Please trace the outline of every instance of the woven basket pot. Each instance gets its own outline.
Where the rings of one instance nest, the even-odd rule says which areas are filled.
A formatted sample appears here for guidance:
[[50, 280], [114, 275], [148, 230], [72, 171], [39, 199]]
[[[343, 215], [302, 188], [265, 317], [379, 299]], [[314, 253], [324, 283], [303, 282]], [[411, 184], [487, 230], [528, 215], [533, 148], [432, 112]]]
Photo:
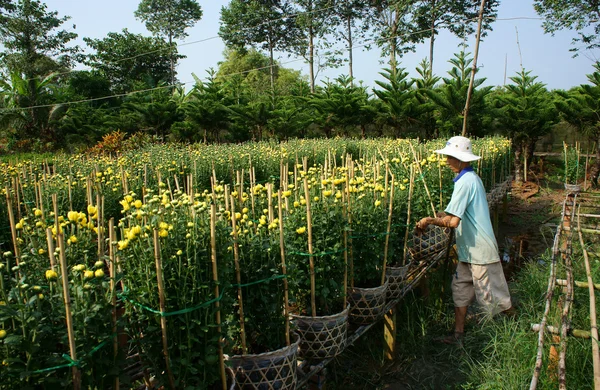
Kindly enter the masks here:
[[297, 367], [297, 358], [300, 339], [297, 334], [293, 334], [294, 340], [291, 345], [274, 351], [253, 355], [238, 355], [227, 357], [227, 361], [234, 374], [236, 384], [236, 389], [247, 390], [267, 390], [271, 389], [286, 390], [295, 390], [297, 381], [296, 371]]
[[577, 184], [568, 184], [566, 183], [564, 184], [565, 190], [568, 194], [577, 194], [581, 192], [581, 186]]
[[355, 287], [349, 295], [350, 311], [349, 322], [363, 325], [375, 322], [383, 316], [386, 299], [386, 294], [388, 287], [387, 280], [384, 285], [372, 288], [359, 288]]
[[409, 264], [399, 267], [392, 267], [388, 266], [386, 269], [386, 279], [388, 286], [386, 293], [386, 297], [387, 301], [398, 299], [401, 295], [403, 290], [405, 278], [410, 265]]
[[305, 359], [314, 360], [324, 359], [334, 357], [341, 353], [345, 349], [346, 345], [348, 322], [348, 318], [350, 306], [348, 305], [342, 312], [328, 316], [315, 316], [317, 317], [293, 315], [292, 316], [296, 331], [300, 338], [300, 346], [299, 355]]
[[436, 225], [428, 225], [424, 232], [420, 234], [413, 233], [410, 239], [411, 247], [410, 245], [409, 250], [411, 257], [415, 261], [424, 261], [426, 262], [434, 258], [435, 255], [447, 249], [449, 240], [451, 236], [451, 229], [447, 228], [443, 228]]

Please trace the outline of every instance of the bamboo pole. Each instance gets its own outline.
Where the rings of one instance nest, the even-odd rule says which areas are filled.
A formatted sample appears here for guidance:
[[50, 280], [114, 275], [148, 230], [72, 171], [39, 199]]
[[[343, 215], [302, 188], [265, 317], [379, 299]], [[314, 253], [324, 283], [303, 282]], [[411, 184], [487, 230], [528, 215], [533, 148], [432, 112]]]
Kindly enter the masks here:
[[[118, 334], [117, 317], [116, 282], [116, 261], [115, 252], [116, 234], [114, 224], [114, 217], [109, 220], [109, 273], [110, 279], [111, 303], [113, 307], [112, 315], [113, 329], [112, 327], [113, 335], [113, 357], [116, 361], [118, 354]], [[119, 376], [115, 376], [114, 389], [119, 390], [120, 386], [120, 381]]]
[[467, 121], [472, 93], [474, 86], [475, 77], [477, 70], [477, 64], [479, 49], [481, 38], [481, 32], [486, 0], [482, 0], [481, 3], [479, 13], [475, 47], [474, 53], [473, 64], [469, 85], [467, 92], [466, 104], [463, 113], [463, 121], [462, 136], [467, 136]]
[[308, 248], [310, 268], [311, 297], [311, 314], [314, 318], [317, 315], [316, 310], [315, 293], [316, 287], [314, 265], [312, 235], [312, 223], [310, 205], [310, 194], [309, 192], [307, 176], [304, 176], [304, 184], [306, 207], [307, 224], [308, 244]]
[[[561, 316], [560, 350], [558, 364], [558, 378], [560, 390], [566, 390], [566, 368], [567, 332], [570, 326], [571, 311], [570, 311], [573, 299], [573, 282], [574, 280], [572, 267], [571, 252], [572, 230], [569, 230], [567, 237], [563, 240], [562, 249], [562, 256], [565, 267], [567, 284], [566, 289], [567, 289]], [[562, 222], [563, 226], [571, 228], [574, 219], [576, 196], [567, 196], [565, 203], [565, 214]], [[569, 212], [567, 216], [566, 210]], [[572, 203], [570, 201], [572, 197]]]
[[[550, 265], [550, 272], [546, 297], [545, 309], [543, 314], [538, 337], [538, 347], [534, 371], [530, 385], [530, 390], [536, 390], [538, 381], [541, 372], [543, 354], [544, 338], [544, 333], [553, 295], [556, 278], [556, 258], [559, 251], [558, 247], [559, 241], [562, 231], [562, 223], [557, 229], [554, 240], [553, 246], [552, 257]], [[563, 203], [562, 217], [564, 218], [566, 206], [566, 199]]]
[[[590, 284], [588, 282], [578, 281], [574, 281], [574, 285], [575, 287], [584, 288], [589, 288]], [[567, 285], [567, 281], [563, 279], [557, 279], [555, 283], [559, 286], [565, 286]], [[593, 288], [596, 290], [600, 290], [600, 284], [593, 284]], [[589, 254], [586, 250], [586, 255], [590, 255]]]
[[[211, 234], [211, 258], [214, 288], [215, 297], [216, 301], [215, 304], [216, 311], [215, 316], [217, 328], [217, 332], [219, 335], [219, 362], [222, 387], [222, 390], [227, 390], [227, 380], [225, 372], [225, 368], [221, 330], [221, 321], [220, 302], [219, 298], [220, 296], [216, 249], [216, 213], [215, 194], [213, 190], [213, 202], [211, 206], [210, 228]], [[213, 189], [216, 182], [217, 181], [213, 181]]]
[[384, 253], [384, 260], [382, 270], [382, 280], [381, 285], [385, 284], [386, 269], [388, 261], [389, 238], [390, 238], [392, 219], [393, 208], [394, 190], [394, 176], [390, 173], [392, 178], [391, 179], [391, 184], [389, 206], [388, 219], [385, 242]]
[[245, 322], [243, 306], [243, 297], [241, 283], [241, 277], [239, 259], [239, 238], [237, 226], [237, 221], [235, 209], [234, 197], [231, 195], [231, 216], [234, 244], [233, 248], [234, 252], [234, 260], [236, 276], [236, 279], [238, 286], [237, 290], [238, 294], [239, 312], [240, 330], [242, 349], [242, 354], [246, 355], [247, 353]]
[[[287, 276], [287, 270], [285, 258], [285, 250], [284, 235], [283, 222], [282, 199], [282, 192], [279, 188], [278, 195], [278, 211], [280, 244], [282, 272], [283, 275]], [[285, 325], [286, 345], [289, 346], [291, 345], [290, 338], [290, 326], [289, 303], [289, 293], [287, 277], [283, 278], [284, 290], [284, 307]]]
[[158, 230], [154, 228], [153, 232], [154, 250], [155, 264], [156, 268], [159, 297], [159, 305], [161, 313], [160, 320], [162, 336], [163, 355], [165, 360], [165, 365], [170, 387], [173, 390], [175, 389], [175, 382], [170, 365], [170, 361], [168, 349], [167, 324], [166, 317], [162, 314], [166, 313], [166, 309], [162, 263], [160, 252], [160, 244]]
[[[595, 294], [594, 290], [595, 286], [592, 279], [591, 270], [589, 259], [581, 231], [579, 229], [578, 234], [584, 257], [584, 261], [586, 272], [588, 288], [590, 300], [590, 316], [592, 343], [592, 353], [594, 377], [594, 386], [596, 390], [600, 390], [600, 352], [598, 344], [599, 337], [597, 325], [596, 304]], [[578, 215], [578, 226], [580, 222], [580, 219]]]
[[[71, 302], [68, 281], [67, 263], [66, 258], [64, 240], [63, 234], [57, 228], [57, 239], [59, 251], [61, 278], [63, 290], [63, 295], [68, 336], [70, 355], [71, 359], [76, 362], [77, 360], [77, 356], [74, 331], [73, 326], [73, 321], [71, 309]], [[75, 390], [81, 390], [81, 375], [78, 367], [74, 365], [72, 368], [73, 380], [73, 386]], [[53, 193], [52, 200], [54, 205], [55, 217], [58, 222], [58, 216], [57, 195]]]
[[[569, 336], [572, 336], [578, 338], [591, 339], [591, 332], [583, 330], [569, 328], [568, 331]], [[560, 335], [560, 329], [550, 325], [546, 325], [546, 331], [551, 334], [556, 335]], [[539, 332], [540, 328], [540, 324], [531, 324], [532, 331]], [[597, 341], [592, 343], [597, 345]]]

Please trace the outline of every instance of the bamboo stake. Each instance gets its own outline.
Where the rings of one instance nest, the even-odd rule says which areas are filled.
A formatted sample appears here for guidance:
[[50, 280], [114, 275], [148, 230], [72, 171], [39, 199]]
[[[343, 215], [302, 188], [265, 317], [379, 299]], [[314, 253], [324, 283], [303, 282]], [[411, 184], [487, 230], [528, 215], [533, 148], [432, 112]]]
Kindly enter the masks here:
[[19, 264], [20, 254], [17, 242], [17, 237], [15, 219], [14, 217], [12, 203], [8, 186], [6, 186], [5, 189], [7, 205], [10, 226], [12, 239], [13, 243], [13, 248], [17, 267]]
[[[116, 362], [118, 354], [118, 339], [117, 316], [116, 284], [116, 265], [115, 250], [116, 234], [114, 226], [114, 218], [109, 219], [109, 273], [110, 279], [111, 301], [112, 307], [113, 305], [112, 318], [113, 326], [112, 331], [114, 335], [113, 344], [113, 357]], [[119, 376], [115, 376], [114, 389], [119, 390], [120, 384]]]
[[72, 193], [72, 183], [71, 176], [68, 176], [68, 192], [69, 206], [69, 210], [73, 210]]
[[[352, 213], [351, 208], [352, 202], [350, 193], [351, 189], [349, 184], [349, 180], [354, 178], [354, 168], [352, 158], [348, 154], [346, 164], [348, 168], [346, 178], [346, 182], [347, 208], [348, 230], [352, 232]], [[352, 246], [352, 236], [348, 237], [346, 232], [347, 242], [347, 250], [349, 261], [350, 284], [351, 290], [354, 288], [354, 268]]]
[[[71, 303], [68, 282], [67, 262], [65, 253], [64, 236], [57, 228], [57, 236], [59, 252], [59, 256], [61, 264], [61, 276], [63, 291], [63, 296], [65, 307], [65, 311], [69, 346], [71, 359], [76, 362], [77, 361], [77, 357], [74, 332], [73, 327], [73, 322], [71, 310]], [[75, 390], [81, 390], [81, 378], [79, 370], [77, 366], [72, 366], [73, 380], [73, 385]], [[58, 221], [58, 216], [57, 197], [54, 193], [52, 197], [55, 213], [55, 217]]]
[[[287, 268], [285, 258], [285, 250], [284, 235], [283, 222], [282, 199], [282, 193], [281, 188], [278, 192], [278, 214], [279, 224], [280, 246], [281, 254], [282, 274], [287, 276]], [[289, 346], [291, 345], [290, 338], [290, 326], [289, 303], [289, 294], [287, 277], [283, 278], [284, 288], [284, 307], [285, 325], [286, 345]]]
[[414, 148], [411, 142], [409, 142], [409, 145], [413, 155], [415, 163], [416, 166], [422, 179], [423, 184], [430, 203], [430, 204], [434, 217], [437, 213], [435, 207], [433, 203], [431, 195], [425, 179], [422, 171], [421, 166]]
[[[223, 349], [223, 345], [221, 333], [221, 323], [220, 300], [219, 301], [220, 293], [217, 263], [216, 244], [216, 198], [214, 190], [212, 195], [213, 199], [211, 206], [210, 229], [211, 233], [211, 260], [214, 286], [215, 300], [216, 298], [215, 306], [216, 310], [215, 317], [217, 328], [217, 332], [219, 335], [219, 360], [222, 390], [227, 390], [227, 380], [225, 371], [225, 367]], [[213, 178], [213, 189], [216, 182]]]
[[175, 381], [171, 369], [168, 349], [167, 326], [166, 318], [163, 314], [166, 312], [166, 308], [164, 290], [164, 284], [161, 258], [160, 253], [160, 246], [158, 230], [154, 228], [153, 232], [154, 248], [155, 263], [157, 274], [157, 278], [159, 297], [159, 305], [161, 313], [160, 320], [162, 336], [163, 355], [165, 360], [165, 365], [168, 377], [170, 389], [175, 390]]
[[413, 193], [414, 185], [413, 186], [414, 180], [414, 169], [412, 165], [410, 167], [409, 191], [408, 197], [407, 208], [407, 217], [405, 234], [404, 239], [403, 257], [402, 262], [403, 267], [406, 263], [407, 252], [408, 246], [408, 240], [410, 228], [411, 220], [411, 205]]
[[[590, 299], [590, 319], [591, 325], [592, 347], [593, 366], [594, 376], [594, 385], [596, 390], [600, 389], [600, 352], [598, 344], [599, 337], [597, 325], [596, 306], [595, 292], [594, 291], [595, 286], [592, 277], [589, 259], [581, 231], [579, 230], [578, 232], [580, 244], [583, 252], [589, 293]], [[580, 219], [578, 214], [578, 226], [580, 223]]]
[[[390, 196], [389, 207], [388, 220], [385, 243], [384, 252], [384, 260], [382, 270], [382, 285], [386, 284], [385, 283], [386, 269], [388, 261], [388, 256], [389, 240], [391, 231], [392, 215], [393, 210], [394, 188], [394, 176], [390, 172], [391, 178], [391, 183]], [[386, 175], [387, 177], [387, 172]]]
[[309, 192], [307, 176], [304, 176], [304, 185], [306, 206], [307, 224], [308, 244], [308, 248], [310, 267], [311, 298], [311, 313], [314, 318], [316, 315], [316, 310], [315, 293], [316, 287], [314, 265], [313, 251], [312, 240], [312, 224], [310, 206], [310, 194]]
[[47, 245], [50, 262], [50, 266], [52, 270], [55, 270], [56, 265], [56, 261], [54, 253], [55, 249], [54, 245], [54, 241], [52, 237], [52, 232], [50, 228], [47, 228], [46, 231]]
[[[348, 294], [348, 256], [348, 238], [347, 229], [343, 229], [344, 249], [344, 287], [343, 285], [344, 298], [343, 309], [345, 310], [347, 306]], [[347, 193], [347, 188], [346, 188], [342, 192], [343, 216], [348, 220], [349, 197]], [[346, 176], [346, 186], [347, 187], [348, 180]], [[345, 201], [348, 200], [348, 202]]]
[[242, 347], [242, 354], [247, 355], [246, 335], [245, 328], [245, 322], [243, 306], [243, 297], [241, 283], [241, 277], [239, 259], [239, 238], [237, 226], [237, 221], [235, 209], [234, 197], [231, 195], [231, 217], [233, 233], [234, 245], [233, 247], [234, 251], [234, 260], [236, 276], [236, 280], [238, 285], [238, 298], [239, 308], [240, 330], [241, 339]]

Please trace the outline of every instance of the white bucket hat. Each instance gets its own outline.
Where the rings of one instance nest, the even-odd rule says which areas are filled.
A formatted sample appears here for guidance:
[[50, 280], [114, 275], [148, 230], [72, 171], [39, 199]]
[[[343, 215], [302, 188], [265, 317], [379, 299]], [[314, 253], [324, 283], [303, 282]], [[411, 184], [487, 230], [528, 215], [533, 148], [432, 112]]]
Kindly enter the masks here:
[[461, 161], [465, 162], [469, 162], [478, 160], [482, 157], [475, 155], [472, 151], [472, 147], [471, 142], [468, 138], [460, 136], [455, 136], [450, 138], [443, 149], [435, 150], [436, 153], [444, 155], [448, 155], [453, 157]]

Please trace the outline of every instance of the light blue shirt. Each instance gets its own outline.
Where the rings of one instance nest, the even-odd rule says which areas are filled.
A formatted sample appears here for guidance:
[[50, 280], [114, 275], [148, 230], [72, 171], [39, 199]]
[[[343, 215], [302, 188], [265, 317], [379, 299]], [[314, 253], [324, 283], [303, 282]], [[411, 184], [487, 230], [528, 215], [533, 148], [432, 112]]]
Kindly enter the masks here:
[[449, 214], [459, 217], [461, 221], [455, 231], [456, 235], [456, 243], [459, 261], [475, 264], [491, 264], [499, 261], [498, 247], [491, 222], [485, 189], [481, 180], [471, 167], [462, 170], [456, 178], [453, 192], [450, 202], [444, 211]]

